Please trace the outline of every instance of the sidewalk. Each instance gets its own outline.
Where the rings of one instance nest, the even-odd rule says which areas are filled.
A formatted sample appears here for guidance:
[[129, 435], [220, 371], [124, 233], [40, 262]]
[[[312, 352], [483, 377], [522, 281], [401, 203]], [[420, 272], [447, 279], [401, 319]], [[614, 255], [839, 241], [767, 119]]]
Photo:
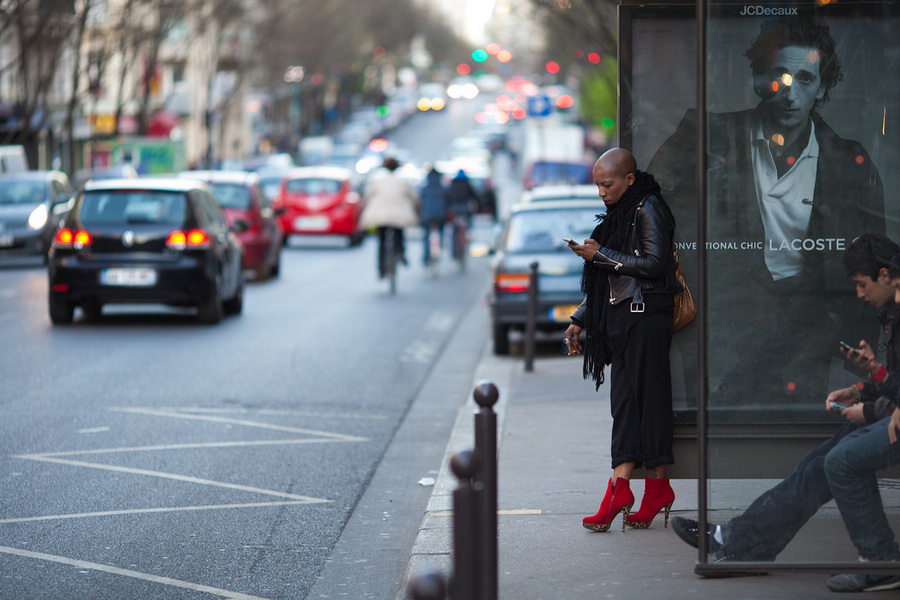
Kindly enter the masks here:
[[[857, 597], [861, 594], [836, 595], [824, 586], [828, 573], [774, 571], [769, 576], [716, 579], [700, 578], [692, 572], [699, 555], [663, 525], [663, 515], [658, 515], [649, 530], [621, 529], [621, 515], [607, 533], [592, 533], [582, 527], [581, 519], [596, 512], [611, 473], [609, 453], [611, 423], [607, 385], [595, 394], [592, 384], [581, 378], [581, 360], [562, 357], [537, 358], [532, 373], [524, 373], [522, 357], [495, 357], [487, 347], [476, 371], [476, 380], [492, 380], [501, 392], [496, 408], [499, 424], [499, 597], [504, 600], [673, 599], [717, 598], [773, 600]], [[440, 472], [409, 559], [407, 577], [435, 568], [446, 576], [452, 573], [452, 493], [457, 483], [447, 464], [452, 453], [472, 446], [474, 402], [470, 399], [458, 415]], [[793, 562], [854, 562], [857, 556], [832, 502], [803, 528], [778, 559]], [[715, 480], [710, 482], [710, 521], [720, 523], [739, 512], [776, 480]], [[672, 480], [677, 497], [671, 514], [697, 518], [697, 480]], [[900, 502], [900, 492], [883, 489], [886, 508], [894, 515]], [[632, 483], [638, 509], [644, 482], [637, 476]], [[693, 455], [676, 457], [677, 461], [697, 460]], [[405, 581], [397, 600], [407, 597]]]

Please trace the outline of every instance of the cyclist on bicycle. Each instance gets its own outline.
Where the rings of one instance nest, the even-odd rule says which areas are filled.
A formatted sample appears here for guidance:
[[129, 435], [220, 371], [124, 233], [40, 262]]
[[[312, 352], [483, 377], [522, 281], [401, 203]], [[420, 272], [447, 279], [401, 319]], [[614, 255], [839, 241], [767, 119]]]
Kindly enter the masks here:
[[393, 236], [394, 243], [393, 247], [399, 249], [399, 259], [403, 264], [407, 264], [404, 252], [404, 243], [403, 228], [418, 225], [417, 216], [419, 198], [408, 182], [398, 176], [395, 172], [400, 163], [393, 157], [384, 158], [383, 164], [385, 171], [375, 176], [368, 184], [364, 195], [365, 205], [361, 215], [359, 227], [364, 230], [377, 228], [379, 239], [378, 266], [380, 278], [384, 278], [386, 272], [384, 261], [385, 238], [388, 234]]
[[431, 263], [432, 255], [429, 237], [432, 231], [436, 231], [439, 237], [441, 248], [443, 244], [443, 232], [447, 217], [446, 189], [442, 181], [442, 174], [434, 168], [431, 168], [426, 177], [426, 182], [420, 191], [421, 205], [420, 221], [425, 231], [423, 262], [428, 267]]
[[461, 168], [451, 181], [447, 193], [447, 208], [449, 213], [453, 216], [465, 217], [467, 224], [471, 221], [471, 214], [477, 211], [480, 202], [480, 198], [473, 188], [469, 179], [465, 171]]
[[464, 170], [460, 169], [450, 183], [447, 193], [447, 201], [448, 219], [454, 224], [454, 257], [459, 259], [458, 253], [464, 250], [458, 246], [458, 241], [464, 239], [471, 224], [471, 215], [477, 211], [480, 201], [479, 197], [472, 186], [468, 177]]

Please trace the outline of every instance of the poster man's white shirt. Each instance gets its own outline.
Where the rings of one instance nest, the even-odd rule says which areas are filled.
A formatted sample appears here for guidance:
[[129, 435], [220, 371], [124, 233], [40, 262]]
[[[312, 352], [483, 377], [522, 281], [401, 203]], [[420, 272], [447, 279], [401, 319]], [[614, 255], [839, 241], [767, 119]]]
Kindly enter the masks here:
[[758, 204], [766, 235], [765, 254], [766, 265], [774, 280], [778, 280], [798, 275], [802, 271], [803, 262], [802, 251], [790, 242], [805, 237], [809, 225], [815, 189], [819, 149], [815, 134], [815, 127], [812, 123], [809, 142], [789, 170], [780, 179], [767, 141], [763, 135], [761, 123], [756, 126], [752, 139], [752, 157]]

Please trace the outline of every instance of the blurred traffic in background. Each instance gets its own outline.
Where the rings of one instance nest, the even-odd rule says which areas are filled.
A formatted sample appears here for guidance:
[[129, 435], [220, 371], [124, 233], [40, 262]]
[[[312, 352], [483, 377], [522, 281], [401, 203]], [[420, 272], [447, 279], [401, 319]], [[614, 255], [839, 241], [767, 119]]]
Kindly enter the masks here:
[[[14, 340], [2, 368], [7, 474], [0, 483], [8, 536], [1, 598], [167, 598], [176, 593], [300, 599], [313, 596], [338, 540], [367, 488], [379, 488], [375, 473], [417, 396], [439, 387], [415, 454], [444, 449], [445, 438], [433, 425], [452, 425], [456, 404], [470, 392], [474, 368], [494, 332], [494, 351], [513, 353], [521, 335], [522, 275], [538, 260], [545, 290], [540, 327], [558, 342], [566, 309], [579, 301], [577, 267], [560, 240], [589, 232], [603, 205], [595, 195], [580, 200], [585, 168], [615, 137], [615, 5], [464, 1], [184, 2], [50, 0], [0, 4], [0, 316], [5, 339]], [[384, 176], [387, 157], [401, 163], [395, 172], [418, 196], [418, 224], [405, 229], [405, 248], [390, 284], [379, 277], [378, 236], [359, 225], [373, 181]], [[367, 590], [398, 585], [409, 549], [397, 537], [377, 535], [369, 545], [383, 553], [365, 574]], [[406, 500], [431, 491], [416, 482], [429, 473], [405, 470], [406, 483], [391, 487], [391, 509], [375, 521], [418, 527], [422, 510]], [[127, 566], [130, 577], [96, 573], [88, 564]], [[81, 566], [36, 568], [51, 556]], [[61, 455], [88, 451], [83, 461]]]
[[[0, 73], [0, 179], [0, 256], [35, 255], [60, 270], [75, 261], [99, 260], [101, 236], [78, 221], [87, 189], [102, 179], [114, 200], [151, 184], [136, 182], [150, 178], [162, 189], [174, 178], [204, 183], [228, 227], [224, 235], [241, 247], [241, 267], [247, 280], [263, 281], [281, 274], [281, 253], [310, 239], [343, 240], [349, 248], [360, 246], [368, 233], [358, 225], [368, 184], [382, 174], [385, 158], [399, 160], [397, 174], [421, 194], [429, 171], [446, 190], [463, 177], [470, 192], [465, 207], [445, 205], [443, 218], [423, 215], [410, 238], [421, 243], [433, 276], [442, 254], [462, 265], [460, 253], [493, 257], [494, 284], [488, 293], [494, 313], [494, 339], [498, 352], [507, 351], [506, 332], [520, 330], [520, 323], [498, 313], [503, 302], [522, 302], [521, 290], [507, 282], [521, 276], [527, 260], [514, 258], [518, 252], [559, 252], [559, 239], [510, 245], [512, 237], [503, 233], [511, 215], [538, 213], [515, 206], [543, 196], [532, 193], [549, 186], [591, 186], [591, 163], [615, 135], [615, 63], [606, 42], [577, 27], [561, 27], [568, 15], [535, 3], [549, 20], [539, 25], [523, 11], [501, 4], [474, 17], [467, 8], [463, 28], [458, 14], [437, 2], [432, 10], [410, 3], [410, 14], [386, 23], [376, 4], [325, 14], [300, 9], [304, 18], [276, 7], [210, 6], [214, 32], [193, 24], [196, 6], [152, 6], [154, 24], [140, 20], [131, 3], [64, 5], [43, 26], [64, 28], [69, 34], [44, 48], [30, 48]], [[132, 288], [129, 293], [64, 300], [60, 286], [50, 304], [53, 323], [70, 323], [77, 307], [97, 318], [105, 302], [159, 298], [151, 288], [163, 284], [165, 269], [139, 260], [141, 243], [117, 248], [115, 274], [106, 284]], [[67, 58], [46, 73], [61, 85], [47, 90], [2, 85], [39, 57], [54, 53]], [[192, 211], [204, 212], [188, 198], [184, 218], [151, 234], [161, 239], [200, 226]], [[564, 305], [548, 301], [543, 328], [551, 328], [580, 292], [571, 284]], [[148, 237], [142, 226], [125, 219], [102, 235]], [[590, 202], [583, 189], [542, 197]], [[34, 24], [18, 26], [0, 45], [33, 32]], [[157, 45], [141, 44], [132, 34], [155, 32]], [[221, 297], [223, 273], [206, 275]], [[122, 268], [150, 270], [154, 276], [128, 277]], [[535, 38], [526, 44], [514, 31], [534, 31]], [[167, 256], [192, 250], [163, 244]], [[112, 23], [122, 28], [118, 35], [105, 28]], [[298, 40], [297, 29], [311, 34]]]

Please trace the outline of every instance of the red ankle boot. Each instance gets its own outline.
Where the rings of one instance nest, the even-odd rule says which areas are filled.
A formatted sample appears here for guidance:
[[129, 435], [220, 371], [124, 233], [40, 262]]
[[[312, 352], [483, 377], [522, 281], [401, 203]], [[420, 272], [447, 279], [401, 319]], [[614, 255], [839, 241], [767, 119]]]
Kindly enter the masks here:
[[670, 485], [668, 478], [645, 478], [645, 488], [639, 511], [626, 515], [624, 521], [629, 527], [641, 529], [648, 528], [656, 515], [664, 508], [665, 516], [664, 527], [667, 527], [670, 511], [675, 498], [674, 492]]
[[[612, 522], [619, 512], [624, 512], [626, 518], [634, 502], [634, 497], [629, 485], [629, 480], [619, 476], [614, 485], [611, 478], [609, 481], [607, 491], [597, 514], [583, 519], [583, 526], [591, 531], [604, 532], [608, 530]], [[623, 531], [626, 526], [623, 521]]]

